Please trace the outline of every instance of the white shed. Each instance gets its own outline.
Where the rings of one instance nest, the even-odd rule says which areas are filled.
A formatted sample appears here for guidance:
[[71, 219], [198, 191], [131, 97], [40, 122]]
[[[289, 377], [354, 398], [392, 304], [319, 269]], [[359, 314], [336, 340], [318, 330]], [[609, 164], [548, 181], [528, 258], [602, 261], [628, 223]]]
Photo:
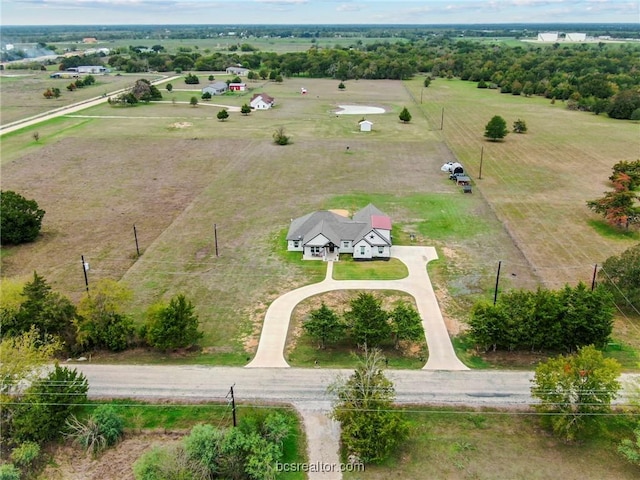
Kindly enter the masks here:
[[541, 42], [557, 42], [558, 40], [558, 33], [556, 32], [545, 32], [543, 33], [539, 33], [538, 36], [537, 40]]
[[585, 42], [586, 40], [586, 33], [566, 33], [565, 38], [566, 42]]
[[360, 130], [362, 132], [370, 132], [372, 129], [373, 124], [372, 122], [367, 120], [362, 120], [364, 121], [359, 122]]

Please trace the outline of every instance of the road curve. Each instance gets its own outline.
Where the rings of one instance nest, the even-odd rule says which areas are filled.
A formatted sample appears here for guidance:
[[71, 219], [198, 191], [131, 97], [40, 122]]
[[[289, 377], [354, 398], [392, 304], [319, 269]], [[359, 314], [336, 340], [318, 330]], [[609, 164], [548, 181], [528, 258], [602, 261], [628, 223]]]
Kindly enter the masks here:
[[398, 280], [357, 280], [339, 281], [332, 278], [332, 262], [327, 262], [327, 276], [322, 282], [305, 286], [287, 293], [276, 299], [269, 307], [266, 313], [257, 353], [246, 368], [285, 368], [290, 367], [283, 356], [292, 311], [298, 303], [311, 296], [334, 290], [397, 290], [407, 292], [415, 298], [418, 311], [421, 317], [429, 352], [429, 356], [423, 370], [469, 370], [456, 356], [426, 269], [427, 262], [438, 258], [434, 247], [401, 246], [392, 246], [391, 256], [400, 260], [407, 266], [409, 273], [406, 278]]

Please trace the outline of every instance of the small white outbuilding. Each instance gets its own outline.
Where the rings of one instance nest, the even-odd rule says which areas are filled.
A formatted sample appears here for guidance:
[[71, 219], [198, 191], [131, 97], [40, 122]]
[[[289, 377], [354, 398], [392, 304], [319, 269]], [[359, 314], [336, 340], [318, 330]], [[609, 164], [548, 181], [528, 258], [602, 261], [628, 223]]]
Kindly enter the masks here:
[[360, 130], [362, 132], [370, 132], [372, 129], [373, 124], [372, 122], [367, 120], [362, 120], [364, 121], [359, 122]]

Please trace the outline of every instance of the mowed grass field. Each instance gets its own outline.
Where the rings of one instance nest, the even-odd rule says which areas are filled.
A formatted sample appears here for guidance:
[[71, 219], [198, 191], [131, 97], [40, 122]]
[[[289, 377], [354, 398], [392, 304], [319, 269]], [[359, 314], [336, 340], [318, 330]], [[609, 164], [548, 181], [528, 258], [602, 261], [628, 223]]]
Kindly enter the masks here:
[[[436, 245], [442, 259], [429, 265], [448, 326], [453, 333], [468, 313], [468, 304], [479, 295], [491, 295], [498, 260], [503, 260], [501, 286], [534, 288], [542, 280], [548, 283], [590, 278], [590, 259], [575, 269], [570, 257], [543, 265], [531, 251], [557, 244], [570, 230], [585, 231], [589, 213], [530, 219], [526, 215], [539, 213], [533, 197], [555, 204], [553, 200], [534, 190], [549, 188], [543, 149], [539, 168], [529, 146], [520, 146], [516, 176], [520, 189], [506, 182], [507, 165], [499, 169], [492, 148], [510, 149], [526, 141], [539, 141], [538, 127], [545, 116], [570, 115], [565, 123], [573, 125], [587, 117], [609, 126], [608, 119], [563, 110], [533, 99], [517, 105], [531, 112], [528, 116], [513, 107], [528, 123], [531, 133], [521, 137], [509, 136], [504, 144], [484, 144], [481, 133], [492, 112], [464, 83], [439, 79], [423, 92], [424, 104], [419, 104], [421, 81], [348, 81], [343, 92], [335, 80], [291, 78], [280, 84], [249, 84], [254, 90], [244, 95], [214, 97], [212, 103], [239, 107], [261, 90], [276, 98], [276, 108], [244, 116], [234, 112], [226, 122], [216, 120], [217, 107], [170, 102], [172, 95], [163, 90], [167, 103], [117, 109], [106, 104], [3, 136], [3, 189], [12, 189], [37, 200], [46, 211], [41, 239], [31, 245], [2, 249], [3, 276], [26, 276], [37, 270], [62, 292], [77, 300], [85, 289], [80, 255], [90, 263], [89, 284], [103, 278], [121, 279], [135, 291], [131, 311], [140, 323], [148, 306], [182, 292], [192, 299], [200, 316], [205, 353], [198, 361], [243, 364], [254, 353], [264, 313], [272, 299], [311, 280], [306, 269], [282, 254], [282, 237], [291, 219], [320, 208], [344, 208], [354, 211], [371, 201], [393, 218], [395, 241], [405, 244]], [[597, 170], [580, 167], [583, 156], [572, 150], [580, 142], [557, 141], [578, 186], [591, 184], [597, 176], [604, 191], [612, 163], [628, 158], [635, 138], [633, 126], [615, 123], [616, 131], [609, 154], [622, 139], [629, 145], [613, 159], [602, 153]], [[475, 174], [471, 151], [486, 145], [483, 179], [474, 181], [483, 194], [463, 195], [439, 168], [444, 163], [455, 159], [446, 141]], [[336, 115], [337, 106], [346, 104], [384, 107], [385, 115]], [[602, 237], [600, 254], [619, 251], [632, 241]], [[271, 135], [281, 126], [292, 138], [291, 146], [274, 146]], [[582, 209], [585, 203], [572, 204], [573, 184], [566, 184], [567, 196], [554, 200], [565, 208]], [[375, 124], [371, 133], [359, 132], [357, 122], [365, 117]], [[520, 206], [520, 216], [505, 218], [503, 204]], [[408, 125], [400, 122], [397, 115], [406, 105], [414, 117]], [[136, 224], [143, 255], [137, 259], [132, 226]], [[439, 131], [441, 105], [446, 105], [445, 130]], [[483, 92], [498, 105], [508, 97]], [[531, 236], [530, 221], [543, 222]], [[218, 255], [214, 238], [214, 224], [218, 233]], [[31, 134], [37, 130], [41, 139], [35, 143]], [[455, 120], [459, 135], [448, 125]], [[172, 81], [177, 90], [189, 87]], [[527, 256], [521, 255], [512, 237]]]

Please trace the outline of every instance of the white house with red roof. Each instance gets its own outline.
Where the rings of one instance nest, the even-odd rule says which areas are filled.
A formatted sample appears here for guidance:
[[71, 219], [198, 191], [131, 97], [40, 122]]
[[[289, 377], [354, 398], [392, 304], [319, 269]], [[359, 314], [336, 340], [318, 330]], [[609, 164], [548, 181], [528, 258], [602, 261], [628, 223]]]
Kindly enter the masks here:
[[262, 93], [254, 94], [250, 100], [249, 104], [252, 109], [260, 110], [267, 109], [271, 108], [275, 103], [275, 99], [269, 95]]
[[350, 218], [331, 211], [317, 211], [292, 220], [287, 236], [287, 251], [299, 251], [303, 253], [303, 259], [338, 260], [340, 253], [351, 254], [354, 259], [364, 260], [379, 259], [389, 259], [392, 242], [391, 233], [392, 226], [391, 219], [374, 205], [370, 204], [357, 212]]

